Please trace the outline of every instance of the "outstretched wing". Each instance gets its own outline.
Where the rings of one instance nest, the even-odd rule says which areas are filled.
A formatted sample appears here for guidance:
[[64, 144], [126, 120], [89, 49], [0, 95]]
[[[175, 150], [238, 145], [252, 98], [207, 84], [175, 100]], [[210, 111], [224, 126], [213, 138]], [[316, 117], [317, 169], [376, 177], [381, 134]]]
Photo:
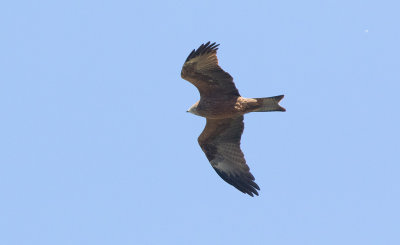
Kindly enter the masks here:
[[187, 58], [182, 68], [181, 74], [182, 78], [190, 82], [198, 88], [201, 96], [210, 96], [227, 95], [240, 96], [238, 91], [233, 81], [233, 78], [218, 65], [218, 60], [216, 55], [219, 44], [207, 42], [206, 44], [202, 44], [198, 49], [191, 52]]
[[253, 196], [253, 194], [258, 195], [259, 186], [254, 181], [255, 179], [246, 163], [243, 153], [240, 148], [240, 142], [244, 127], [243, 116], [235, 118], [219, 119], [208, 119], [205, 128], [198, 139], [200, 146], [214, 169], [223, 180], [232, 185], [242, 192]]

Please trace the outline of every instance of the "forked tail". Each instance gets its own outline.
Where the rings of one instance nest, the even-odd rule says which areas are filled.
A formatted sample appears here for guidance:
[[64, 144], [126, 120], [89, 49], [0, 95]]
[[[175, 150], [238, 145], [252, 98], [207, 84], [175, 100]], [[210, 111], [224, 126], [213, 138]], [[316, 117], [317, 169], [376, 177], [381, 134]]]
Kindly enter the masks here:
[[278, 111], [286, 111], [286, 109], [280, 106], [279, 103], [282, 99], [283, 99], [284, 95], [280, 95], [278, 96], [263, 98], [256, 98], [257, 101], [259, 105], [259, 108], [253, 111], [255, 112], [259, 112]]

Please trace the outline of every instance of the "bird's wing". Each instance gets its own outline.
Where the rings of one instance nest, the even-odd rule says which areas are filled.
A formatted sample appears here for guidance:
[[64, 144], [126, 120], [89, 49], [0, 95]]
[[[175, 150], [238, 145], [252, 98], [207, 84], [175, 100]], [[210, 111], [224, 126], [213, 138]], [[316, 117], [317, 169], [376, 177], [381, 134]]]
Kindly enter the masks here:
[[240, 142], [244, 127], [243, 116], [240, 117], [223, 119], [208, 119], [205, 128], [198, 139], [200, 146], [210, 162], [212, 166], [221, 178], [242, 192], [253, 196], [253, 194], [258, 195], [259, 186], [254, 181], [255, 179], [246, 163], [243, 153], [240, 148]]
[[218, 60], [216, 55], [219, 44], [207, 42], [206, 44], [202, 44], [198, 49], [191, 52], [187, 58], [182, 68], [181, 74], [182, 78], [190, 82], [198, 88], [201, 96], [212, 96], [227, 95], [240, 96], [238, 91], [233, 81], [233, 78], [218, 65]]

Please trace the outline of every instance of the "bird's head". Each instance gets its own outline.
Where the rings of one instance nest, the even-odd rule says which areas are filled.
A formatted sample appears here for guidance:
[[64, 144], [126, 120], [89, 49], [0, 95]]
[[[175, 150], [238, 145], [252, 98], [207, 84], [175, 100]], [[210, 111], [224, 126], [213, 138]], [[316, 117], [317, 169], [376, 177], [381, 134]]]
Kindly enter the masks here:
[[198, 102], [196, 103], [190, 107], [190, 108], [186, 111], [195, 115], [199, 115], [197, 110]]

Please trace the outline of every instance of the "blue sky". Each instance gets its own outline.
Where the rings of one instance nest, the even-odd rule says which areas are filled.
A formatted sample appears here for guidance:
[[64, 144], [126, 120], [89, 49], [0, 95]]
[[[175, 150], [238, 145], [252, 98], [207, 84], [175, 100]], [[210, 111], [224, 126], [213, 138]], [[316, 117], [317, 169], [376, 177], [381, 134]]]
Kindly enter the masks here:
[[[387, 244], [400, 244], [399, 232], [400, 222], [399, 139], [400, 41], [398, 1], [307, 1], [145, 1], [3, 1], [0, 5], [0, 114], [0, 244], [59, 244]], [[246, 116], [242, 145], [247, 161], [261, 189], [260, 197], [250, 198], [219, 179], [196, 142], [206, 120], [184, 112], [200, 98], [196, 88], [180, 78], [181, 67], [190, 51], [208, 40], [221, 43], [218, 54], [221, 67], [232, 75], [241, 94], [246, 97], [263, 97], [285, 94], [282, 104], [288, 111], [284, 113], [254, 113]]]

